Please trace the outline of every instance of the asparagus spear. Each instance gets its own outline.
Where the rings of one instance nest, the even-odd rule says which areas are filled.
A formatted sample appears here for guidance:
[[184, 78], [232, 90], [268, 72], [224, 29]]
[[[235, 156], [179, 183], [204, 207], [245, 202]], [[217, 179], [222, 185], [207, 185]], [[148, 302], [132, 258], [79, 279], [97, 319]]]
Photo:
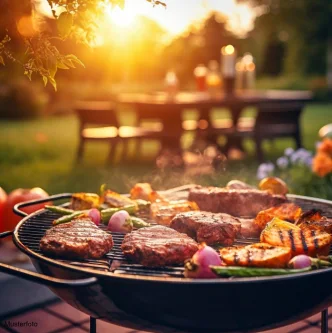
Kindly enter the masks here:
[[61, 214], [62, 215], [69, 215], [75, 212], [74, 210], [66, 208], [59, 206], [52, 206], [46, 205], [45, 208], [50, 211]]
[[103, 224], [107, 224], [109, 220], [114, 214], [115, 213], [121, 210], [125, 210], [126, 211], [130, 214], [134, 214], [137, 210], [137, 206], [135, 205], [129, 205], [119, 208], [111, 208], [105, 209], [101, 211], [101, 217]]
[[311, 267], [300, 269], [293, 269], [261, 268], [244, 267], [230, 266], [210, 266], [213, 272], [222, 277], [249, 277], [266, 276], [283, 275], [300, 273], [310, 271]]
[[77, 211], [69, 215], [65, 215], [53, 221], [53, 225], [56, 225], [64, 223], [69, 222], [76, 217], [79, 217], [77, 216], [81, 215], [85, 213], [82, 211]]
[[131, 216], [131, 220], [134, 227], [137, 228], [149, 227], [150, 225], [150, 224], [139, 218]]

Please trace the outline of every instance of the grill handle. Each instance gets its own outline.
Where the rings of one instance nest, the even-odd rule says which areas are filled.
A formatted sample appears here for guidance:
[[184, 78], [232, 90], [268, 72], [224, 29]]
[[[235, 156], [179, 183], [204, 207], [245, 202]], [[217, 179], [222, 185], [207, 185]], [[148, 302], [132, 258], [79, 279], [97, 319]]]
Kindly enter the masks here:
[[[85, 287], [89, 286], [98, 282], [97, 278], [93, 277], [82, 279], [73, 280], [61, 279], [52, 277], [31, 271], [9, 265], [8, 264], [0, 263], [0, 272], [3, 272], [12, 275], [37, 283], [53, 287], [73, 288], [74, 287]], [[0, 239], [12, 235], [13, 231], [7, 231], [0, 234]]]
[[51, 201], [59, 200], [64, 199], [71, 198], [72, 194], [70, 193], [63, 193], [65, 194], [52, 195], [46, 198], [33, 200], [28, 201], [19, 203], [14, 206], [13, 210], [15, 214], [22, 217], [26, 217], [28, 214], [21, 210], [20, 209], [25, 207], [32, 206], [38, 204], [45, 203]]

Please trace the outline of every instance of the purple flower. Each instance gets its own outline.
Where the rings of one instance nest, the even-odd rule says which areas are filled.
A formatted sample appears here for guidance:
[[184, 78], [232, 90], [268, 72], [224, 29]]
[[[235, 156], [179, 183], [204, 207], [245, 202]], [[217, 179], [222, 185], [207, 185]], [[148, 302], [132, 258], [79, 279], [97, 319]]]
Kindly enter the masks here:
[[289, 163], [289, 161], [287, 157], [283, 156], [279, 158], [278, 158], [276, 162], [277, 166], [281, 169], [286, 169], [288, 167]]
[[284, 155], [288, 157], [289, 157], [294, 153], [294, 149], [292, 148], [286, 148], [284, 152]]
[[303, 148], [301, 148], [296, 151], [290, 156], [290, 161], [291, 159], [292, 164], [301, 164], [308, 165], [306, 164], [309, 159], [313, 157], [312, 156], [311, 152]]
[[274, 164], [270, 162], [268, 163], [263, 163], [258, 167], [257, 174], [257, 178], [260, 180], [269, 176], [272, 174], [275, 168]]

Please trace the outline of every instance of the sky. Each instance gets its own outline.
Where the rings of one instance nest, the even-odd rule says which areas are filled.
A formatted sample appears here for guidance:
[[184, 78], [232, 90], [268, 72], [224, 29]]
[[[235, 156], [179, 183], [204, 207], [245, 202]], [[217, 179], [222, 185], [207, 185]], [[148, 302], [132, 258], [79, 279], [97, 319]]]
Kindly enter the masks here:
[[119, 23], [126, 24], [137, 15], [144, 15], [154, 19], [170, 33], [174, 35], [178, 34], [186, 30], [189, 25], [206, 17], [210, 11], [215, 10], [226, 15], [230, 18], [230, 28], [236, 33], [240, 35], [243, 34], [252, 28], [253, 20], [255, 16], [254, 12], [247, 4], [239, 4], [234, 0], [164, 0], [167, 4], [167, 8], [160, 6], [153, 7], [151, 4], [143, 0], [126, 0], [126, 7], [121, 15], [119, 11], [117, 11]]
[[[190, 25], [203, 19], [213, 10], [217, 11], [229, 17], [229, 28], [235, 33], [239, 35], [243, 35], [253, 27], [253, 22], [255, 15], [254, 11], [246, 4], [238, 4], [236, 0], [163, 0], [167, 3], [167, 8], [160, 6], [153, 7], [150, 2], [143, 0], [126, 0], [126, 4], [124, 10], [120, 10], [118, 7], [110, 9], [109, 18], [115, 23], [120, 26], [125, 26], [130, 27], [130, 24], [134, 21], [136, 16], [143, 15], [155, 20], [171, 35], [178, 35], [185, 31]], [[35, 2], [40, 3], [44, 12], [51, 15], [49, 6], [46, 0], [35, 0]]]

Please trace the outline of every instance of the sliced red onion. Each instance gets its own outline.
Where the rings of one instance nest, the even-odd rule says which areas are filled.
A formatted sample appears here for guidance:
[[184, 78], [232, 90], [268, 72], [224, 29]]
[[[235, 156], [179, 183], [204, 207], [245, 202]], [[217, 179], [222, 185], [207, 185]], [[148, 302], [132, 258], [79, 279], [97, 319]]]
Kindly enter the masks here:
[[217, 278], [217, 275], [211, 270], [209, 266], [218, 266], [222, 265], [221, 259], [216, 251], [212, 248], [203, 244], [201, 244], [199, 249], [190, 260], [187, 261], [185, 265], [185, 276], [191, 278]]
[[91, 219], [96, 225], [99, 225], [101, 221], [101, 215], [99, 210], [95, 208], [93, 208], [88, 211], [88, 215]]
[[133, 224], [131, 220], [131, 218], [128, 212], [124, 210], [121, 210], [117, 212], [113, 214], [113, 215], [110, 219], [108, 225], [108, 230], [115, 232], [130, 233], [133, 229]]

